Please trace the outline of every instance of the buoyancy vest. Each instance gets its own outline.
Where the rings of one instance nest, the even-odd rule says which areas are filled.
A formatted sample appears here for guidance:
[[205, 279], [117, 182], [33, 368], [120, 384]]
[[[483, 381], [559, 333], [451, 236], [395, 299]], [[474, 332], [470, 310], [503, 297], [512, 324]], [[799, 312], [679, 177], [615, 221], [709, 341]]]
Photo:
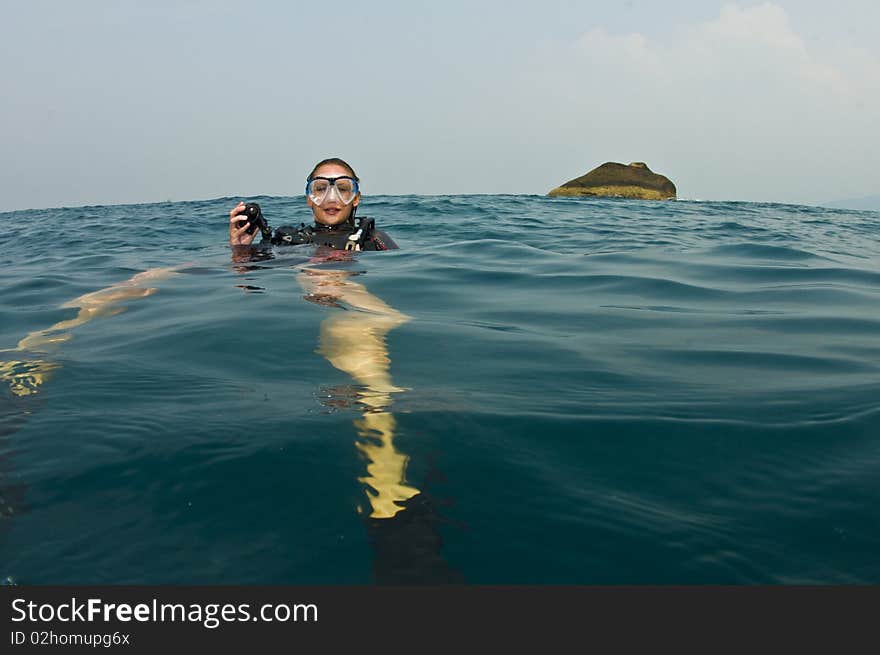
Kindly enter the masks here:
[[352, 219], [335, 226], [328, 226], [317, 223], [306, 226], [303, 222], [298, 226], [282, 226], [275, 229], [270, 242], [274, 245], [289, 245], [314, 244], [335, 249], [374, 251], [396, 249], [397, 245], [384, 231], [375, 229], [375, 220], [368, 217], [360, 217], [356, 226]]

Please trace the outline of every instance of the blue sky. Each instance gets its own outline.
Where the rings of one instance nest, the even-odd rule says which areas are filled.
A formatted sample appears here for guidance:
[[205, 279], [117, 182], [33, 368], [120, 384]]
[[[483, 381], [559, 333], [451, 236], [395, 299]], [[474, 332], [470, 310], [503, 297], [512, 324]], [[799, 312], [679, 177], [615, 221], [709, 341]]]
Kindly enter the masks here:
[[303, 179], [315, 161], [331, 154], [349, 159], [362, 177], [364, 194], [541, 193], [606, 161], [644, 161], [677, 183], [680, 197], [810, 203], [879, 193], [880, 39], [880, 3], [864, 1], [818, 2], [568, 2], [336, 2], [328, 3], [92, 0], [18, 3], [1, 0], [0, 17], [5, 25], [0, 78], [6, 91], [0, 110], [0, 211], [21, 208], [301, 193]]

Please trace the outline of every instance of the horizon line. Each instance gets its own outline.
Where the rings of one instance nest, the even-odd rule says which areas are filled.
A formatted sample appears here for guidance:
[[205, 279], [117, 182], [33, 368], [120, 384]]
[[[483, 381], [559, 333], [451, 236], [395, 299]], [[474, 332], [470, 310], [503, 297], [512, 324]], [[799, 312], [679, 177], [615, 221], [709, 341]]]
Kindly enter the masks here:
[[[630, 201], [635, 200], [655, 203], [670, 202], [725, 203], [738, 203], [817, 207], [826, 209], [862, 212], [878, 212], [880, 209], [860, 209], [828, 206], [822, 203], [837, 203], [861, 200], [875, 197], [869, 196], [840, 200], [811, 202], [805, 201], [799, 202], [764, 200], [720, 199], [708, 199], [681, 197], [664, 200], [648, 200], [615, 196], [574, 196], [554, 197], [547, 194], [527, 193], [455, 193], [439, 194], [417, 193], [402, 194], [378, 193], [365, 196], [365, 198], [386, 197], [454, 197], [465, 196], [470, 197], [487, 196], [532, 197], [545, 198], [555, 201], [564, 201], [573, 200], [578, 201], [621, 200]], [[210, 198], [201, 198], [185, 200], [166, 200], [111, 203], [93, 203], [77, 205], [60, 205], [0, 210], [0, 215], [20, 212], [111, 207], [129, 207], [185, 203], [199, 203], [250, 198], [305, 198], [302, 194], [292, 195], [254, 194], [250, 195], [221, 196]]]

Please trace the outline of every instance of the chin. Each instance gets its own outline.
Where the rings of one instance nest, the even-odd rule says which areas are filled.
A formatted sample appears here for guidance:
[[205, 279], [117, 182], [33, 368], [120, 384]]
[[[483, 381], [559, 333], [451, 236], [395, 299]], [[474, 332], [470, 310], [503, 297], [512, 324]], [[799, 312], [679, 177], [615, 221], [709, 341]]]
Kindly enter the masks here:
[[326, 225], [330, 226], [334, 226], [342, 223], [346, 221], [350, 215], [349, 211], [344, 213], [341, 213], [334, 216], [329, 216], [325, 215], [320, 222], [324, 223]]

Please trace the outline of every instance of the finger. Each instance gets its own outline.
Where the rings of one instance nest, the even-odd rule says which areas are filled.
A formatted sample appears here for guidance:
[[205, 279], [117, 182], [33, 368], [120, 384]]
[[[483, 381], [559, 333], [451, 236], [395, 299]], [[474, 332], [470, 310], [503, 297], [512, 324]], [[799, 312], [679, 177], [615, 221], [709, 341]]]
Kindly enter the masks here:
[[245, 203], [239, 202], [230, 212], [230, 219], [239, 214], [243, 212], [245, 208]]
[[231, 231], [234, 236], [238, 237], [245, 233], [250, 227], [250, 223], [246, 222], [242, 227], [231, 227]]

